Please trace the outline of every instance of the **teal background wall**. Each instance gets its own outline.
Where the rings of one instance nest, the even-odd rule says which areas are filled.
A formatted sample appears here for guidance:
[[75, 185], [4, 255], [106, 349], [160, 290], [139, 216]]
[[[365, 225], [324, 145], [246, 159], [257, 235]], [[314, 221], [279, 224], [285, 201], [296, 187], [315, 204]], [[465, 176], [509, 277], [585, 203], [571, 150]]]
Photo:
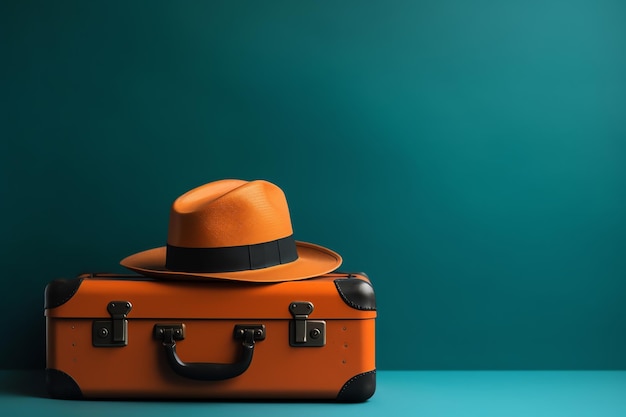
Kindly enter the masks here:
[[0, 256], [2, 291], [0, 307], [5, 339], [0, 346], [0, 368], [44, 367], [43, 289], [48, 281], [86, 271], [123, 272], [117, 262], [131, 253], [165, 244], [169, 206], [178, 195], [198, 185], [221, 178], [268, 179], [283, 187], [289, 200], [296, 238], [332, 247], [344, 256], [344, 269], [368, 271], [377, 289], [379, 307], [377, 357], [381, 369], [626, 369], [626, 3], [618, 1], [341, 1], [200, 2], [2, 1], [0, 5]]

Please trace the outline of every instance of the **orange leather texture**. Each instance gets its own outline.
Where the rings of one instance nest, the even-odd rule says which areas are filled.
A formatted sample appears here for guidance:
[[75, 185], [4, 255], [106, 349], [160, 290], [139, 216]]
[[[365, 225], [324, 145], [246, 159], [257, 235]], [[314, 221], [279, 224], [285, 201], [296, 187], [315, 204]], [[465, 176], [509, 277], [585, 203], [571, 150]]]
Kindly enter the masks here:
[[[106, 279], [87, 278], [83, 280], [76, 294], [60, 306], [46, 310], [47, 336], [47, 367], [64, 372], [75, 380], [85, 397], [147, 398], [336, 398], [343, 385], [354, 376], [375, 369], [375, 311], [356, 310], [341, 299], [334, 282], [341, 274], [329, 274], [316, 279], [270, 284], [168, 282], [148, 280]], [[177, 353], [184, 362], [233, 363], [236, 359], [241, 343], [233, 338], [233, 327], [238, 324], [263, 324], [266, 328], [266, 339], [256, 342], [252, 364], [242, 375], [222, 381], [194, 381], [178, 375], [166, 363], [161, 342], [153, 337], [153, 326], [158, 323], [185, 323], [187, 337], [177, 343]], [[128, 345], [123, 347], [93, 347], [92, 342], [92, 321], [108, 319], [107, 304], [115, 300], [131, 301], [133, 307], [128, 316]], [[322, 347], [292, 347], [289, 343], [289, 323], [292, 317], [288, 307], [292, 301], [310, 301], [315, 307], [309, 319], [326, 321], [326, 345]], [[367, 281], [366, 276], [354, 278]]]

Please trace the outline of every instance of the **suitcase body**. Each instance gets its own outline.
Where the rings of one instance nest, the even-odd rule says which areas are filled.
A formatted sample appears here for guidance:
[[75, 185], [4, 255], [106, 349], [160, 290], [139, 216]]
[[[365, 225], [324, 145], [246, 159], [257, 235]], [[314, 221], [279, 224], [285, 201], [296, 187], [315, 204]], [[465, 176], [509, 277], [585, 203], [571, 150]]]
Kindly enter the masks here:
[[86, 274], [74, 279], [53, 281], [46, 287], [45, 302], [47, 357], [46, 373], [49, 394], [56, 398], [289, 399], [321, 399], [354, 402], [366, 401], [375, 392], [375, 297], [370, 281], [364, 274], [333, 273], [312, 279], [271, 284], [254, 284], [222, 282], [163, 281], [139, 277], [120, 278]]

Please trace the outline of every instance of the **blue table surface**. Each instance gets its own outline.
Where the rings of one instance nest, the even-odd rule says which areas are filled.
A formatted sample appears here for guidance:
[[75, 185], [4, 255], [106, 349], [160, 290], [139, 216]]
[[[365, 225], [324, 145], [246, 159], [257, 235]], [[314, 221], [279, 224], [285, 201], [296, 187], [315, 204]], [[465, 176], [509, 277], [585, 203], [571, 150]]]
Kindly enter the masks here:
[[182, 415], [186, 417], [201, 416], [269, 415], [278, 416], [378, 416], [387, 414], [421, 416], [496, 416], [501, 417], [524, 416], [586, 416], [626, 416], [626, 371], [379, 371], [377, 377], [377, 391], [368, 402], [357, 404], [342, 404], [311, 402], [237, 402], [123, 401], [74, 401], [50, 399], [46, 397], [43, 371], [27, 371], [5, 370], [0, 372], [0, 405], [3, 415], [20, 415], [109, 417], [119, 415], [146, 416], [152, 417]]

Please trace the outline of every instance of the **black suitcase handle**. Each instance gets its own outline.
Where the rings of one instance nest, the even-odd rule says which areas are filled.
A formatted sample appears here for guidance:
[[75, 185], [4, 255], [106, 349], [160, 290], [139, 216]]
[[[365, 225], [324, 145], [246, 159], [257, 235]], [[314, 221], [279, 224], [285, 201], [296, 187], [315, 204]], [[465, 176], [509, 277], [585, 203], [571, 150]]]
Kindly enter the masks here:
[[184, 339], [184, 324], [171, 324], [161, 325], [157, 324], [155, 327], [155, 336], [161, 339], [169, 365], [178, 375], [191, 379], [205, 381], [215, 381], [233, 378], [242, 374], [248, 369], [252, 361], [256, 341], [265, 339], [265, 325], [236, 325], [234, 331], [234, 337], [237, 339], [242, 339], [241, 349], [238, 361], [233, 363], [206, 363], [202, 362], [186, 363], [180, 359], [176, 352], [176, 340], [180, 340]]

